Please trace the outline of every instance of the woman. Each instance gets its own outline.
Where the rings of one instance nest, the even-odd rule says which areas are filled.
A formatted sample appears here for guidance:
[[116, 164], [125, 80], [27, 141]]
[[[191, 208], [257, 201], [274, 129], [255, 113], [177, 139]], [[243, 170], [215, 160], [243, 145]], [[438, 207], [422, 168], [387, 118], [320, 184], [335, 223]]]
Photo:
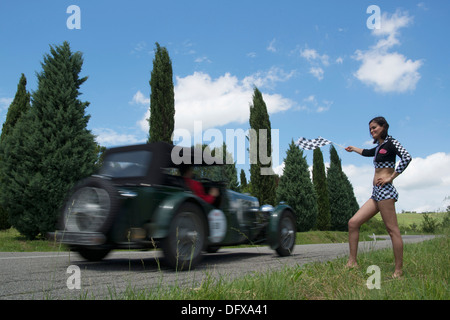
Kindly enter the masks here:
[[[397, 140], [388, 135], [388, 130], [389, 126], [386, 120], [382, 117], [376, 117], [369, 122], [370, 133], [378, 146], [372, 149], [361, 149], [356, 147], [350, 146], [345, 149], [349, 152], [355, 152], [363, 156], [370, 157], [374, 157], [375, 174], [373, 180], [373, 190], [371, 198], [366, 202], [348, 222], [350, 255], [347, 265], [349, 267], [353, 267], [357, 266], [357, 254], [359, 235], [359, 229], [362, 224], [366, 222], [376, 214], [380, 212], [387, 230], [391, 238], [394, 252], [395, 264], [395, 270], [392, 277], [395, 278], [401, 277], [403, 264], [403, 243], [398, 225], [395, 208], [395, 203], [398, 199], [398, 194], [392, 183], [395, 178], [404, 171], [412, 159], [410, 155], [401, 145]], [[400, 158], [399, 165], [395, 169], [395, 158], [397, 154]]]

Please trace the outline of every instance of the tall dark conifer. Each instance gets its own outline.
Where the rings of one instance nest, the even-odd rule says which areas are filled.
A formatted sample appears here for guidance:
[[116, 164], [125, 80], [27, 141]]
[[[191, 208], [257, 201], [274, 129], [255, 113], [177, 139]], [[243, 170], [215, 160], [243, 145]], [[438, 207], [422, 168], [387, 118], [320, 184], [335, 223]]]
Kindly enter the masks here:
[[[250, 138], [250, 152], [251, 162], [250, 169], [251, 193], [258, 198], [261, 204], [275, 204], [275, 199], [276, 185], [273, 171], [271, 170], [272, 162], [265, 163], [267, 159], [261, 159], [261, 155], [270, 158], [272, 154], [271, 129], [271, 125], [266, 105], [263, 99], [262, 93], [256, 88], [254, 88], [253, 102], [250, 108], [250, 126], [256, 136]], [[267, 174], [269, 171], [272, 175]]]
[[30, 107], [30, 93], [26, 89], [27, 80], [23, 72], [18, 84], [16, 93], [14, 98], [8, 110], [7, 114], [6, 119], [2, 127], [2, 133], [1, 131], [0, 141], [2, 141], [12, 130], [16, 124], [20, 117], [28, 111]]
[[331, 214], [331, 230], [346, 231], [348, 230], [348, 221], [356, 212], [359, 207], [355, 198], [353, 188], [348, 178], [342, 170], [341, 161], [335, 148], [331, 145], [330, 150], [330, 166], [327, 173], [327, 181], [329, 190]]
[[[30, 93], [26, 89], [27, 80], [24, 74], [22, 74], [18, 84], [16, 93], [14, 98], [8, 110], [7, 114], [6, 119], [2, 127], [2, 130], [0, 138], [0, 144], [2, 144], [5, 138], [11, 133], [19, 119], [30, 109]], [[2, 205], [0, 202], [0, 230], [8, 229], [11, 226], [8, 217], [8, 212], [4, 210]], [[1, 153], [2, 148], [0, 146], [0, 171], [3, 166], [2, 162], [3, 156]], [[6, 187], [5, 183], [0, 180], [0, 194], [2, 191], [2, 187]]]
[[292, 207], [295, 212], [297, 221], [297, 230], [301, 232], [310, 230], [315, 226], [318, 212], [317, 205], [317, 196], [313, 184], [311, 180], [307, 162], [302, 150], [292, 141], [286, 153], [286, 157], [284, 161], [285, 165], [282, 176], [280, 177], [276, 195], [277, 202], [285, 202]]
[[237, 177], [237, 173], [236, 162], [233, 162], [232, 155], [232, 154], [227, 151], [227, 147], [224, 141], [222, 148], [223, 156], [223, 161], [224, 165], [223, 168], [224, 172], [227, 182], [227, 188], [234, 191], [240, 191], [239, 184]]
[[330, 230], [330, 208], [328, 188], [325, 169], [324, 161], [322, 152], [320, 148], [315, 148], [313, 155], [313, 169], [312, 173], [313, 179], [313, 183], [317, 194], [318, 212], [316, 228], [319, 230]]
[[153, 61], [153, 69], [151, 73], [150, 88], [151, 86], [150, 103], [149, 134], [148, 142], [153, 142], [162, 141], [172, 143], [172, 136], [174, 129], [175, 103], [173, 79], [172, 63], [168, 53], [168, 50], [156, 43], [155, 53], [155, 57]]
[[248, 190], [248, 185], [245, 172], [244, 169], [241, 169], [240, 174], [240, 192], [245, 193], [246, 193], [250, 190]]
[[94, 137], [86, 127], [90, 116], [85, 114], [85, 110], [89, 103], [79, 100], [81, 84], [85, 82], [87, 77], [80, 78], [83, 61], [81, 52], [71, 52], [69, 43], [65, 42], [60, 46], [50, 46], [50, 54], [45, 54], [41, 72], [37, 74], [39, 88], [32, 95], [32, 105], [28, 112], [19, 120], [11, 133], [3, 140], [1, 153], [5, 156], [0, 178], [7, 183], [0, 196], [2, 202], [10, 215], [10, 221], [15, 228], [29, 239], [35, 238], [40, 232], [44, 236], [46, 232], [54, 230], [61, 205], [68, 191], [75, 182], [91, 174], [97, 157]]

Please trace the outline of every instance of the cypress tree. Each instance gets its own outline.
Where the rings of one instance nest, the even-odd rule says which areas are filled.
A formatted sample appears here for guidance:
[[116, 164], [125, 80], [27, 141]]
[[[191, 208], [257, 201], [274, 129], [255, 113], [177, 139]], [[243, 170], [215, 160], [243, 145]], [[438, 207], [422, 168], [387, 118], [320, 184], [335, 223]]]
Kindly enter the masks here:
[[[8, 110], [7, 114], [6, 119], [2, 127], [2, 130], [0, 138], [0, 144], [4, 142], [5, 137], [12, 131], [20, 117], [28, 111], [30, 107], [30, 93], [26, 90], [26, 86], [27, 82], [25, 75], [22, 73], [21, 77], [18, 84], [16, 93], [14, 98]], [[3, 209], [3, 207], [0, 203], [0, 230], [9, 229], [11, 226], [9, 222], [8, 215], [7, 211]], [[3, 156], [4, 155], [0, 154], [0, 169], [2, 166], [2, 160]], [[0, 193], [3, 185], [5, 186], [3, 181], [0, 181]], [[0, 150], [2, 149], [0, 146]]]
[[285, 165], [283, 174], [280, 178], [276, 194], [277, 203], [283, 201], [292, 207], [295, 212], [297, 221], [297, 230], [301, 232], [309, 230], [315, 226], [318, 214], [317, 197], [313, 184], [311, 180], [307, 162], [302, 150], [292, 140], [287, 151], [285, 160], [284, 161]]
[[229, 163], [233, 161], [231, 153], [227, 152], [226, 144], [224, 142], [223, 145], [223, 149], [222, 149], [224, 160], [223, 158], [224, 167], [224, 171], [227, 182], [227, 188], [231, 190], [239, 192], [240, 190], [238, 181], [237, 177], [237, 173], [236, 162], [231, 163]]
[[328, 188], [324, 163], [323, 156], [322, 152], [320, 148], [315, 148], [313, 154], [313, 172], [312, 170], [314, 188], [317, 194], [318, 212], [317, 222], [316, 229], [324, 231], [330, 229], [330, 206]]
[[85, 114], [85, 110], [89, 103], [78, 100], [80, 87], [88, 77], [79, 78], [83, 62], [82, 53], [72, 52], [68, 43], [64, 42], [61, 46], [50, 46], [50, 54], [45, 54], [41, 72], [37, 74], [38, 88], [32, 95], [32, 106], [26, 114], [20, 118], [13, 130], [3, 141], [1, 151], [4, 156], [1, 178], [5, 183], [0, 196], [2, 202], [10, 215], [11, 224], [21, 233], [31, 240], [39, 234], [44, 235], [48, 232], [54, 230], [61, 206], [66, 194], [75, 182], [91, 174], [97, 159], [95, 138], [86, 127], [90, 116]]
[[[260, 204], [274, 204], [276, 188], [275, 184], [274, 173], [271, 175], [261, 174], [261, 169], [271, 171], [271, 167], [272, 163], [262, 163], [261, 161], [260, 154], [265, 155], [270, 159], [272, 151], [271, 136], [271, 126], [268, 111], [261, 92], [255, 87], [253, 97], [253, 103], [250, 107], [250, 118], [249, 120], [251, 129], [255, 132], [255, 139], [250, 138], [250, 152], [251, 162], [250, 167], [251, 193], [258, 198]], [[265, 133], [266, 137], [266, 143], [260, 144], [260, 136]], [[260, 149], [264, 147], [267, 150]]]
[[248, 185], [244, 169], [241, 169], [240, 174], [240, 192], [244, 193], [248, 193]]
[[331, 229], [339, 231], [348, 231], [348, 221], [356, 212], [359, 207], [356, 201], [351, 183], [349, 182], [348, 178], [342, 170], [341, 161], [335, 148], [331, 145], [330, 150], [330, 166], [327, 172], [327, 180], [329, 191], [331, 222]]
[[14, 98], [8, 110], [7, 114], [6, 119], [2, 127], [2, 133], [1, 131], [0, 141], [3, 141], [4, 139], [12, 130], [21, 116], [27, 112], [30, 107], [30, 93], [26, 90], [26, 86], [27, 82], [25, 75], [22, 73], [18, 84], [16, 93]]
[[151, 86], [150, 103], [149, 134], [148, 142], [164, 141], [172, 144], [172, 136], [174, 128], [175, 105], [172, 64], [168, 51], [165, 47], [162, 47], [156, 42], [155, 56], [153, 63], [153, 69], [151, 73], [150, 88]]

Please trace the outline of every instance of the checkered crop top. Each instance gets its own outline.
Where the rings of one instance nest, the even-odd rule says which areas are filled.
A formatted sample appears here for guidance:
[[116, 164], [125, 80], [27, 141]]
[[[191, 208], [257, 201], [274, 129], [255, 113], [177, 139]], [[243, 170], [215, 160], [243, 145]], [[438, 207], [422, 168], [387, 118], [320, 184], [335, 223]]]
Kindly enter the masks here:
[[403, 172], [409, 164], [411, 162], [412, 158], [406, 149], [404, 149], [400, 143], [395, 139], [390, 136], [388, 136], [382, 144], [372, 149], [364, 149], [361, 155], [368, 157], [374, 157], [374, 164], [375, 168], [395, 168], [395, 159], [397, 154], [400, 158], [400, 161], [395, 171], [399, 173]]

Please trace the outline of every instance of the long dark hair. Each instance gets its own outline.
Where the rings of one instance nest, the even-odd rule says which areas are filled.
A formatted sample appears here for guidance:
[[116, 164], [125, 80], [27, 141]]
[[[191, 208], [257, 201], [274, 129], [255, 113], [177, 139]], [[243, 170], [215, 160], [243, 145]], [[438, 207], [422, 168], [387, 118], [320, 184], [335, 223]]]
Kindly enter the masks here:
[[[370, 127], [370, 123], [374, 122], [378, 124], [379, 126], [383, 127], [383, 132], [382, 130], [381, 137], [382, 139], [386, 139], [386, 138], [388, 135], [389, 124], [388, 123], [384, 117], [379, 116], [374, 118], [370, 121], [369, 120], [369, 125]], [[373, 143], [376, 144], [377, 142], [376, 138], [375, 140], [374, 138]]]

